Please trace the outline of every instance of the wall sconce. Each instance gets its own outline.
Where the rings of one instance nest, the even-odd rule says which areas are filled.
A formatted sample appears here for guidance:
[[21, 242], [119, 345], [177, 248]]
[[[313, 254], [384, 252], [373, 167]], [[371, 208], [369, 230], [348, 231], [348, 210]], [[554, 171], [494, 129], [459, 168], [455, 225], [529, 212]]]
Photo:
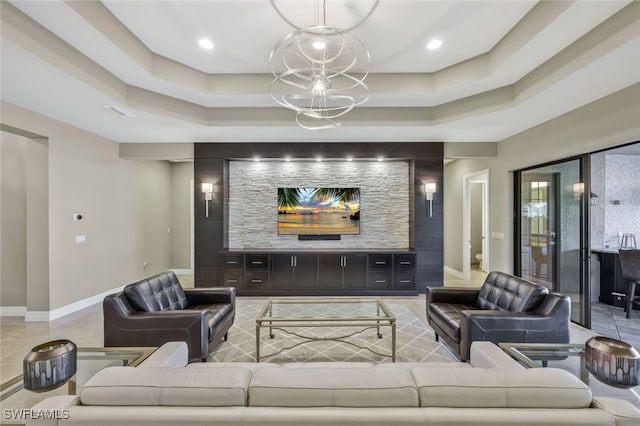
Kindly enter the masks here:
[[209, 204], [212, 199], [213, 189], [213, 184], [211, 183], [202, 183], [202, 191], [205, 195], [205, 216], [209, 218]]
[[426, 200], [429, 201], [429, 217], [432, 217], [432, 208], [433, 194], [437, 191], [437, 187], [435, 182], [431, 182], [429, 183], [425, 183], [425, 192]]

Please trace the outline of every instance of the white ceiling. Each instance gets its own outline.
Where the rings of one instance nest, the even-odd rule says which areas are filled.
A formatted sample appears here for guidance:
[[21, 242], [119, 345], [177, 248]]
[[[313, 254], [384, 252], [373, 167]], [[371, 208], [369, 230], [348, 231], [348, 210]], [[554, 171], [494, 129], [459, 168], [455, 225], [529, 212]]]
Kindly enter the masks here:
[[[326, 0], [326, 24], [342, 28], [356, 27], [352, 32], [369, 48], [372, 70], [366, 81], [371, 89], [371, 101], [346, 115], [340, 128], [312, 132], [296, 127], [294, 113], [277, 105], [267, 93], [272, 77], [269, 66], [270, 50], [294, 28], [286, 22], [302, 27], [314, 24], [314, 1], [250, 0], [170, 1], [2, 1], [1, 99], [119, 142], [282, 141], [420, 141], [473, 142], [498, 141], [640, 82], [640, 2], [611, 0], [595, 1], [484, 1]], [[137, 115], [127, 119], [105, 109], [103, 105], [122, 105]], [[196, 45], [201, 36], [211, 38], [216, 48], [206, 52]], [[444, 40], [438, 51], [426, 51], [425, 44], [434, 36]]]

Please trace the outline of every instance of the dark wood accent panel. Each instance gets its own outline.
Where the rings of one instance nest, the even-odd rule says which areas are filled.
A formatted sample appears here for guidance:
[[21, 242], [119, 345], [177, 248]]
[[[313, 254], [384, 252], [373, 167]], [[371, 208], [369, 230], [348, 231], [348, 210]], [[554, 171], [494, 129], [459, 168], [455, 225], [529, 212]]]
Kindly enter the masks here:
[[[293, 158], [310, 159], [320, 155], [327, 159], [341, 159], [351, 156], [355, 158], [372, 159], [382, 155], [386, 158], [409, 160], [409, 187], [414, 196], [409, 200], [410, 216], [410, 250], [417, 254], [415, 281], [418, 291], [424, 293], [426, 286], [441, 286], [443, 282], [442, 258], [443, 242], [443, 228], [442, 195], [445, 189], [443, 185], [443, 160], [444, 144], [440, 142], [421, 142], [391, 143], [378, 142], [370, 143], [195, 143], [194, 149], [195, 280], [195, 286], [223, 285], [224, 276], [221, 272], [213, 279], [209, 269], [215, 265], [220, 269], [223, 261], [221, 251], [228, 248], [229, 189], [228, 160], [247, 159], [257, 156], [266, 159], [279, 159], [289, 156]], [[362, 282], [356, 278], [358, 272], [349, 273], [347, 268], [343, 268], [343, 287], [352, 286], [354, 295], [361, 291], [365, 293], [364, 285], [368, 280], [364, 277]], [[203, 182], [214, 183], [214, 195], [210, 205], [210, 216], [205, 218], [205, 200], [200, 188]], [[433, 215], [428, 217], [428, 205], [425, 199], [424, 186], [425, 182], [435, 182], [437, 186], [432, 205]], [[316, 292], [322, 291], [321, 281], [326, 283], [327, 276], [323, 278], [319, 268]], [[267, 290], [270, 283], [262, 283], [258, 288]], [[395, 278], [392, 287], [399, 287], [400, 283]], [[373, 248], [363, 247], [361, 251], [365, 252]], [[363, 266], [365, 273], [361, 276], [366, 277], [367, 266]]]

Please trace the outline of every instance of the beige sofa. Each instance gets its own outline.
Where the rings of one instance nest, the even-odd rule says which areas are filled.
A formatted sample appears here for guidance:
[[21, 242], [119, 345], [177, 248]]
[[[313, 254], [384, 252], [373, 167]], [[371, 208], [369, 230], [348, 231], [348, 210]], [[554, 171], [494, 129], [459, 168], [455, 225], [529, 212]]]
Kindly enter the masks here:
[[49, 398], [35, 406], [35, 410], [61, 410], [61, 420], [31, 420], [28, 425], [225, 425], [279, 426], [284, 425], [365, 425], [369, 426], [384, 425], [603, 425], [636, 426], [640, 424], [640, 410], [626, 401], [611, 399], [594, 400], [589, 388], [569, 372], [550, 368], [524, 369], [490, 342], [475, 342], [471, 351], [471, 364], [461, 363], [296, 363], [279, 365], [266, 363], [202, 363], [186, 365], [186, 349], [180, 345], [160, 348], [162, 352], [137, 367], [113, 367], [100, 371], [87, 382], [78, 396], [62, 396]]

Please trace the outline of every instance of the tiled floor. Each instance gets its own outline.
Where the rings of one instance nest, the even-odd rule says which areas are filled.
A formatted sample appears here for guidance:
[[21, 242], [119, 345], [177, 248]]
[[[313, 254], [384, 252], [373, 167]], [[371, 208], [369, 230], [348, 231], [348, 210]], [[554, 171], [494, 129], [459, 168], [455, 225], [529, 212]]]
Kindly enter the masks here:
[[640, 350], [640, 311], [636, 310], [632, 310], [630, 314], [630, 318], [627, 319], [623, 308], [612, 306], [598, 302], [592, 304], [592, 325], [591, 330], [597, 334], [621, 340], [630, 344]]

